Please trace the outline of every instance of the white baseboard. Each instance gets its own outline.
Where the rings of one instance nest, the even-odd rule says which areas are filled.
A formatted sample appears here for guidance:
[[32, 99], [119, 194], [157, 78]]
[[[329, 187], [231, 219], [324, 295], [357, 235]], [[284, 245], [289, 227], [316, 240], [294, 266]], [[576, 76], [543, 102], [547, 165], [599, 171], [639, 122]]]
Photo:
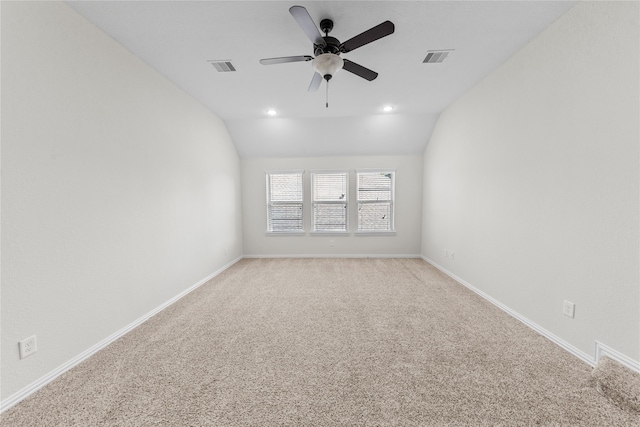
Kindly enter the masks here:
[[595, 341], [595, 361], [597, 365], [601, 357], [607, 357], [617, 362], [631, 370], [635, 372], [640, 373], [640, 363], [613, 349], [598, 341]]
[[526, 325], [540, 334], [583, 361], [593, 367], [597, 362], [596, 358], [592, 357], [586, 353], [582, 351], [560, 338], [528, 319], [492, 297], [468, 283], [431, 260], [421, 255], [422, 259], [458, 282], [505, 312]]
[[421, 258], [421, 255], [417, 254], [254, 254], [252, 255], [244, 255], [244, 258], [252, 258], [256, 259], [261, 258], [346, 258], [411, 258]]
[[57, 368], [22, 389], [1, 402], [0, 403], [0, 414], [46, 385], [67, 371], [80, 363], [146, 321], [153, 316], [163, 310], [210, 280], [243, 258], [244, 257], [240, 256], [201, 280], [184, 291], [139, 318], [81, 353]]

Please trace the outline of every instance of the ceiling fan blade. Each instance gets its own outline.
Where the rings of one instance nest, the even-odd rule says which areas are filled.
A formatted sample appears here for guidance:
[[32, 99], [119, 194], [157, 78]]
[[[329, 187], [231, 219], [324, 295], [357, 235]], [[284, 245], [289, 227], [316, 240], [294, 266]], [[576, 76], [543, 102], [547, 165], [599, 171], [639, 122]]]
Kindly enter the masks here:
[[301, 6], [292, 6], [289, 10], [291, 14], [308, 37], [315, 45], [326, 46], [326, 43], [316, 25], [305, 8]]
[[369, 81], [374, 80], [378, 75], [378, 73], [351, 61], [344, 59], [343, 69], [361, 77]]
[[393, 33], [395, 28], [394, 24], [390, 21], [386, 21], [342, 43], [340, 47], [341, 52], [348, 52]]
[[282, 57], [272, 58], [260, 59], [260, 63], [264, 65], [270, 65], [283, 63], [298, 62], [308, 61], [313, 60], [313, 56], [304, 55], [302, 56], [296, 56]]
[[308, 89], [309, 92], [313, 92], [317, 91], [323, 79], [321, 75], [317, 72], [315, 72], [311, 82]]

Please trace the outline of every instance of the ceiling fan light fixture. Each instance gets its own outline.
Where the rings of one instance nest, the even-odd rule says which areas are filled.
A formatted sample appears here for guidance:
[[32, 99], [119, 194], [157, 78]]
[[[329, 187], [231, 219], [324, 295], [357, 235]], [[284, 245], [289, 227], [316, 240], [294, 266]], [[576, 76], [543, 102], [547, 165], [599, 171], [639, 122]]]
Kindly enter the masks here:
[[330, 80], [335, 73], [343, 67], [344, 63], [343, 59], [339, 56], [335, 54], [331, 53], [325, 53], [320, 55], [319, 55], [312, 61], [312, 65], [315, 71], [319, 73], [326, 81]]

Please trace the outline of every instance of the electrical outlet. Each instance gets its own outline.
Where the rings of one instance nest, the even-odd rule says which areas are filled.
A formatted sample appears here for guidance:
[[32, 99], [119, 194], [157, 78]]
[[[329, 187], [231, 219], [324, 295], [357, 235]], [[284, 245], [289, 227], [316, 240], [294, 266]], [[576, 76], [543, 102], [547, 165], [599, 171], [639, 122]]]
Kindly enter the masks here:
[[334, 240], [330, 240], [329, 242], [329, 246], [332, 247], [336, 246], [335, 245], [335, 241]]
[[450, 256], [452, 259], [452, 261], [455, 257], [455, 252], [453, 251], [450, 252]]
[[575, 314], [575, 304], [566, 300], [565, 300], [563, 304], [563, 314], [568, 317], [573, 318], [574, 318]]
[[32, 336], [27, 338], [19, 342], [19, 349], [20, 359], [24, 359], [37, 351], [36, 338], [35, 334]]

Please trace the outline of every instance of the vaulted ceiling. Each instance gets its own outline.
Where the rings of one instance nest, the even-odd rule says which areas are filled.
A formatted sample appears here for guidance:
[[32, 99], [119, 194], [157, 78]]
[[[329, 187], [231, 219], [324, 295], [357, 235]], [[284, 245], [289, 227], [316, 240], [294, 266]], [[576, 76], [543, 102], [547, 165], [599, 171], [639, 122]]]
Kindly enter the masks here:
[[[283, 157], [412, 154], [424, 151], [440, 113], [574, 5], [574, 1], [315, 1], [295, 2], [261, 1], [71, 1], [70, 6], [224, 120], [241, 157]], [[340, 56], [380, 73], [375, 80], [369, 81], [341, 69], [329, 83], [329, 108], [324, 107], [327, 94], [325, 81], [317, 92], [307, 91], [314, 72], [310, 61], [261, 66], [259, 59], [314, 54], [312, 43], [288, 11], [294, 5], [304, 6], [317, 26], [324, 17], [334, 20], [334, 27], [329, 35], [343, 42], [386, 20], [395, 23], [395, 33]], [[424, 63], [429, 51], [448, 51], [444, 62]], [[210, 61], [230, 62], [235, 71], [219, 73]], [[394, 107], [390, 113], [381, 111], [386, 104]], [[276, 109], [277, 115], [267, 116], [267, 109]]]

